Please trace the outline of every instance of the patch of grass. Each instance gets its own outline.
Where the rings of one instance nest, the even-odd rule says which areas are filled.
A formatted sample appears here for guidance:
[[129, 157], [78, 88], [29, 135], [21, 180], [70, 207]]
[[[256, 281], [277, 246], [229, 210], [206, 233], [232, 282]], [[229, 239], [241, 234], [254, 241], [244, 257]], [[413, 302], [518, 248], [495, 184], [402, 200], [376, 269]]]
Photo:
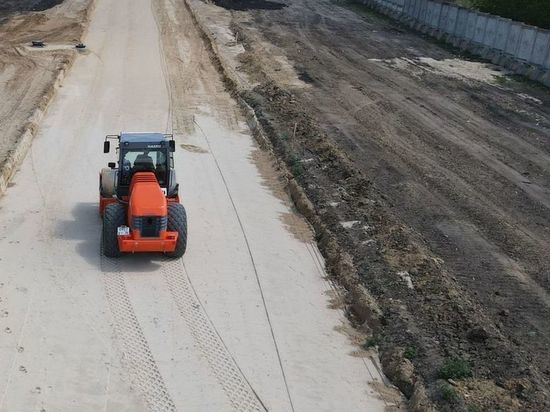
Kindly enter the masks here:
[[468, 411], [466, 412], [482, 412], [482, 409], [480, 407], [473, 405], [468, 405], [466, 410]]
[[404, 352], [404, 357], [410, 360], [416, 358], [417, 354], [417, 348], [413, 346], [410, 346], [409, 348], [408, 346]]
[[542, 83], [534, 80], [532, 80], [525, 76], [518, 74], [508, 74], [507, 77], [510, 82], [515, 82], [532, 88], [538, 90], [542, 90], [548, 92], [550, 88]]
[[498, 75], [493, 77], [496, 83], [503, 85], [508, 83], [509, 82], [509, 78], [507, 76], [503, 75]]
[[300, 177], [304, 172], [304, 168], [300, 160], [296, 155], [292, 155], [289, 161], [289, 165], [290, 171], [294, 177]]
[[442, 399], [448, 402], [453, 402], [457, 401], [459, 397], [458, 393], [454, 387], [449, 384], [445, 383], [444, 383], [440, 385], [439, 389], [440, 395]]
[[380, 343], [380, 339], [378, 336], [375, 335], [369, 336], [363, 345], [362, 344], [363, 348], [368, 349], [376, 346]]
[[469, 364], [466, 360], [456, 357], [455, 358], [447, 359], [438, 371], [438, 377], [444, 379], [460, 379], [470, 377], [472, 376], [471, 368]]
[[279, 133], [279, 138], [284, 141], [287, 141], [289, 139], [289, 135], [288, 133], [283, 131], [284, 132]]

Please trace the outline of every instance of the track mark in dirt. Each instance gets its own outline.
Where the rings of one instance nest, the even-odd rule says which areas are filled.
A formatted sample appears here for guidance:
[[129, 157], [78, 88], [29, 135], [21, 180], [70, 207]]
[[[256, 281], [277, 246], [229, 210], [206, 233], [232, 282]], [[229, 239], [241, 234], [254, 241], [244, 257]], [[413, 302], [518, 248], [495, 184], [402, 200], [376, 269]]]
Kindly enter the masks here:
[[118, 343], [123, 356], [122, 361], [129, 371], [132, 382], [137, 388], [150, 411], [176, 411], [175, 405], [168, 391], [131, 304], [126, 287], [123, 274], [117, 260], [108, 258], [102, 255], [101, 264], [103, 275], [103, 281], [111, 312], [115, 322], [115, 330]]
[[208, 136], [200, 125], [195, 120], [195, 124], [199, 129], [210, 152], [217, 169], [222, 180], [229, 200], [232, 206], [244, 240], [255, 276], [262, 301], [266, 319], [269, 325], [273, 343], [277, 356], [281, 372], [283, 378], [291, 409], [294, 412], [294, 408], [292, 398], [289, 387], [279, 348], [267, 306], [260, 278], [250, 244], [238, 210], [233, 198], [231, 191], [221, 167], [210, 143]]
[[235, 410], [242, 411], [263, 411], [267, 410], [235, 361], [201, 304], [180, 260], [165, 260], [162, 267], [162, 272], [179, 312], [188, 326], [199, 349], [206, 359], [211, 369]]
[[204, 153], [208, 153], [208, 150], [206, 150], [200, 147], [194, 145], [188, 144], [180, 144], [181, 148], [187, 151], [194, 153], [199, 153], [203, 154]]

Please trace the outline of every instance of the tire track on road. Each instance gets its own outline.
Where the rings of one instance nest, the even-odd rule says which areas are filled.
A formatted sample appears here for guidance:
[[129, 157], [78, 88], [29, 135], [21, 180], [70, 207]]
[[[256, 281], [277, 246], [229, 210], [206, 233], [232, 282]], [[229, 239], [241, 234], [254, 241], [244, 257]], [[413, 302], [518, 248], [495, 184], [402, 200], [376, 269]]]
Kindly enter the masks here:
[[135, 313], [128, 294], [123, 273], [120, 268], [120, 263], [115, 259], [107, 258], [102, 254], [101, 261], [102, 277], [109, 305], [115, 324], [115, 332], [119, 347], [122, 353], [122, 363], [127, 367], [132, 382], [138, 390], [150, 411], [161, 412], [175, 412], [177, 409], [168, 391]]
[[281, 354], [267, 305], [262, 285], [254, 257], [247, 234], [228, 184], [209, 139], [208, 136], [200, 125], [195, 120], [194, 122], [203, 136], [211, 156], [215, 164], [225, 188], [228, 197], [236, 217], [247, 250], [258, 287], [258, 290], [260, 294], [266, 318], [270, 331], [273, 343], [287, 394], [291, 410], [294, 412], [295, 410]]
[[180, 314], [188, 326], [198, 348], [207, 361], [214, 375], [218, 381], [234, 409], [238, 411], [268, 411], [265, 406], [246, 378], [226, 346], [218, 332], [205, 311], [191, 283], [181, 260], [171, 260], [166, 258], [162, 265], [162, 273], [178, 310]]

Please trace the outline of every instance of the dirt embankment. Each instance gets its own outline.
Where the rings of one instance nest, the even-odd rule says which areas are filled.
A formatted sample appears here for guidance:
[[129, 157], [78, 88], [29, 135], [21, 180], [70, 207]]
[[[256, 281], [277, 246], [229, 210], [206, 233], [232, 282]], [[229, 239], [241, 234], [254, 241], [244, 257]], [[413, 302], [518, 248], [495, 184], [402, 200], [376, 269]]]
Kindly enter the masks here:
[[[546, 253], [550, 248], [550, 126], [549, 91], [507, 75], [497, 67], [464, 58], [357, 6], [302, 0], [293, 2], [240, 2], [228, 12], [210, 5], [210, 20], [220, 26], [230, 15], [231, 29], [243, 49], [234, 70], [251, 85], [241, 96], [253, 107], [278, 155], [283, 158], [313, 203], [316, 213], [351, 255], [363, 283], [375, 298], [383, 313], [366, 344], [379, 346], [389, 374], [409, 397], [417, 381], [425, 381], [429, 397], [443, 410], [544, 410], [550, 407], [549, 381], [550, 267]], [[221, 47], [236, 47], [220, 31], [216, 35]]]
[[[24, 131], [34, 127], [32, 116], [37, 108], [45, 108], [53, 93], [53, 88], [59, 72], [70, 65], [77, 52], [70, 48], [79, 41], [84, 31], [92, 0], [67, 0], [63, 2], [53, 1], [31, 1], [3, 2], [0, 8], [0, 37], [3, 41], [0, 45], [0, 94], [2, 98], [0, 102], [0, 129], [3, 133], [0, 137], [0, 169], [16, 146]], [[29, 49], [28, 44], [35, 38], [56, 46], [44, 49]]]

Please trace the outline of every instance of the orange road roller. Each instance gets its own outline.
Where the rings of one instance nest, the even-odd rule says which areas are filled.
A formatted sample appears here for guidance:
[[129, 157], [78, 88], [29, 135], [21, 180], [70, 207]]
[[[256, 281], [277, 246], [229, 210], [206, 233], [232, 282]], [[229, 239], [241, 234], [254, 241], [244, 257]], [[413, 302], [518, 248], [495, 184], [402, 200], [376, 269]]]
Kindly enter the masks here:
[[185, 254], [187, 243], [187, 218], [185, 209], [180, 202], [174, 167], [175, 142], [172, 135], [157, 133], [122, 133], [118, 135], [107, 135], [104, 144], [104, 153], [110, 153], [111, 141], [117, 141], [118, 164], [113, 162], [101, 170], [99, 178], [99, 189], [100, 193], [99, 212], [103, 219], [102, 244], [103, 253], [108, 257], [118, 257], [125, 253], [148, 252], [160, 252], [177, 259]]

